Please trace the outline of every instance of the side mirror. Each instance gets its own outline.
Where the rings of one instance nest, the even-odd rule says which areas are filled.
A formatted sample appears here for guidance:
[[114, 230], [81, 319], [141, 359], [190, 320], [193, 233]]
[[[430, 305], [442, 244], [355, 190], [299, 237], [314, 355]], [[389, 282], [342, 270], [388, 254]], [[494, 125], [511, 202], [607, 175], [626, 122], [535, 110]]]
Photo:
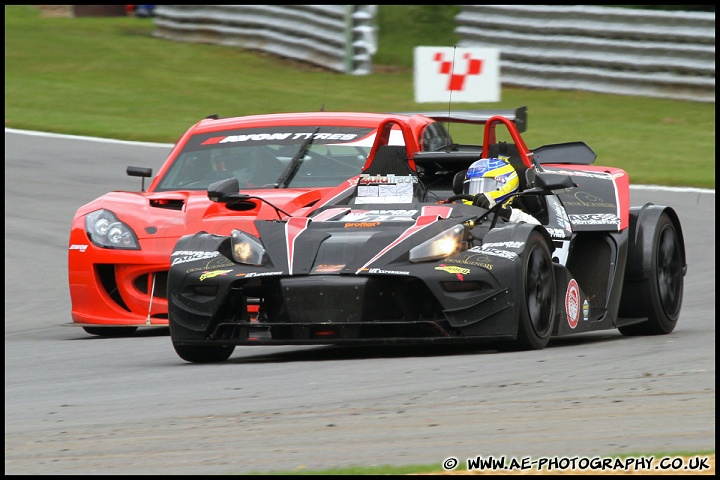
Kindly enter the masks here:
[[526, 194], [546, 195], [563, 193], [569, 189], [577, 187], [578, 185], [574, 183], [571, 177], [567, 175], [561, 175], [544, 172], [535, 172], [534, 188], [528, 189], [521, 193]]
[[152, 176], [152, 168], [128, 166], [126, 170], [127, 175], [130, 176], [142, 177], [141, 191], [145, 191], [144, 186], [144, 179]]
[[239, 193], [239, 182], [237, 178], [233, 177], [228, 179], [215, 182], [209, 185], [207, 192], [209, 199], [214, 202], [225, 203], [227, 208], [236, 211], [246, 211], [255, 209], [259, 205], [255, 202], [250, 200], [250, 195]]
[[239, 189], [239, 183], [238, 179], [233, 177], [228, 179], [215, 182], [209, 185], [208, 190], [207, 189], [209, 199], [214, 202], [222, 202], [226, 203], [230, 201], [237, 200], [240, 198]]
[[536, 185], [540, 188], [547, 190], [553, 190], [573, 188], [578, 186], [573, 182], [571, 177], [567, 175], [559, 175], [536, 172]]

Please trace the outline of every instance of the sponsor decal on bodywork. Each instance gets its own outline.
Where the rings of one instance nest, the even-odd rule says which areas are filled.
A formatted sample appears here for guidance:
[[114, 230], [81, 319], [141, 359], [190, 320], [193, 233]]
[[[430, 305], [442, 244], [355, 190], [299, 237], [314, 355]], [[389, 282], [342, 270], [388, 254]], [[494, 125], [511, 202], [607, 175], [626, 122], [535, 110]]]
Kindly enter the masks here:
[[209, 261], [203, 266], [191, 268], [186, 270], [186, 273], [191, 273], [204, 270], [209, 270], [221, 268], [234, 267], [237, 265], [223, 256], [219, 256]]
[[84, 244], [72, 244], [74, 245], [70, 245], [69, 250], [76, 250], [82, 252], [80, 253], [84, 253], [88, 247], [88, 245]]
[[525, 242], [509, 241], [504, 242], [485, 243], [480, 247], [484, 249], [496, 247], [499, 248], [505, 248], [518, 249], [524, 246]]
[[514, 252], [492, 248], [487, 248], [483, 245], [484, 246], [479, 246], [473, 247], [467, 250], [468, 252], [479, 253], [483, 253], [487, 255], [495, 256], [514, 261], [518, 258], [518, 254]]
[[344, 228], [369, 228], [376, 227], [382, 223], [378, 222], [348, 222], [350, 223], [345, 223]]
[[200, 260], [206, 259], [210, 259], [216, 257], [221, 254], [217, 251], [187, 251], [179, 250], [174, 252], [173, 252], [171, 256], [172, 260], [171, 264], [174, 265]]
[[371, 146], [375, 135], [375, 127], [339, 126], [326, 125], [320, 127], [320, 131], [315, 130], [319, 127], [314, 125], [297, 125], [291, 126], [286, 125], [282, 126], [269, 126], [231, 129], [221, 132], [197, 133], [188, 140], [181, 153], [186, 153], [190, 151], [200, 151], [220, 147], [220, 148], [242, 146], [278, 145], [297, 146], [312, 137], [313, 144], [357, 146], [361, 144]]
[[435, 267], [435, 271], [436, 270], [444, 271], [448, 273], [455, 274], [460, 281], [464, 281], [463, 275], [470, 273], [470, 269], [460, 267], [456, 266], [449, 266], [442, 264], [439, 266]]
[[[565, 230], [563, 237], [572, 233], [572, 229], [567, 211], [562, 205], [556, 197], [548, 197], [547, 200], [549, 208], [554, 214], [554, 218], [556, 223], [560, 228]], [[556, 228], [547, 228], [551, 236], [561, 238], [559, 235], [562, 231], [558, 232]]]
[[412, 184], [420, 182], [417, 177], [410, 175], [404, 176], [400, 176], [392, 174], [384, 175], [377, 175], [361, 174], [359, 180], [358, 180], [360, 184], [403, 184], [401, 183]]
[[201, 281], [218, 276], [224, 276], [228, 273], [232, 271], [233, 270], [215, 270], [211, 271], [207, 271], [202, 274], [199, 279]]
[[616, 209], [616, 204], [607, 202], [601, 198], [588, 192], [580, 191], [572, 194], [575, 200], [564, 199], [563, 203], [568, 206], [572, 206], [591, 207], [598, 208], [600, 207]]
[[269, 276], [281, 275], [285, 272], [279, 271], [273, 271], [271, 272], [255, 272], [239, 273], [235, 275], [238, 277], [240, 277], [251, 278]]
[[519, 257], [516, 253], [502, 250], [488, 248], [482, 250], [489, 255], [497, 256], [514, 261]]
[[620, 218], [615, 214], [609, 214], [595, 213], [593, 214], [573, 214], [569, 215], [571, 223], [578, 225], [611, 225], [616, 227], [620, 225]]
[[357, 140], [359, 136], [357, 133], [329, 133], [321, 132], [313, 134], [313, 132], [286, 131], [272, 132], [259, 132], [217, 136], [208, 138], [200, 144], [204, 146], [231, 143], [235, 144], [240, 143], [289, 143], [307, 140], [312, 136], [314, 143], [338, 143], [351, 142]]
[[580, 311], [580, 294], [578, 285], [575, 279], [571, 279], [568, 285], [565, 298], [565, 305], [568, 323], [569, 327], [573, 329], [577, 327]]
[[470, 269], [460, 267], [456, 266], [449, 266], [442, 264], [436, 267], [435, 266], [435, 270], [438, 270], [447, 272], [453, 274], [468, 274], [470, 273]]
[[487, 255], [481, 254], [473, 253], [461, 258], [451, 258], [445, 259], [445, 263], [453, 263], [463, 265], [475, 266], [489, 270], [493, 270], [493, 265], [491, 259]]
[[403, 275], [408, 275], [411, 273], [407, 271], [392, 270], [388, 270], [377, 268], [361, 268], [357, 273], [380, 274]]
[[553, 238], [565, 238], [565, 231], [562, 229], [552, 227], [548, 227], [546, 226], [545, 228], [549, 235]]

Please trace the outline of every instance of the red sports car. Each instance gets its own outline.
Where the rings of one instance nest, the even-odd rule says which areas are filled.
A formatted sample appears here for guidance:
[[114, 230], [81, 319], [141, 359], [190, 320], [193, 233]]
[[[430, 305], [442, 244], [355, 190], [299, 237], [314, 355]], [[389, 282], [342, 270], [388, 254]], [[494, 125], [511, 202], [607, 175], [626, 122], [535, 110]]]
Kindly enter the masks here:
[[[278, 218], [314, 206], [329, 190], [361, 172], [379, 127], [390, 124], [387, 119], [402, 119], [412, 127], [412, 139], [398, 129], [391, 131], [390, 144], [407, 145], [410, 151], [443, 149], [453, 142], [443, 122], [483, 123], [492, 115], [501, 113], [512, 117], [524, 129], [526, 108], [516, 110], [417, 114], [389, 114], [346, 112], [313, 112], [258, 115], [220, 119], [213, 116], [200, 121], [183, 134], [146, 190], [110, 192], [79, 208], [74, 216], [69, 241], [69, 284], [72, 307], [72, 325], [83, 327], [87, 333], [103, 336], [121, 336], [131, 334], [141, 326], [168, 326], [167, 279], [173, 248], [181, 236], [200, 231], [225, 235], [238, 228], [256, 234], [254, 220]], [[260, 196], [268, 201], [258, 211], [229, 210], [208, 198], [208, 186], [217, 181], [237, 177], [242, 192]], [[208, 270], [217, 273], [225, 257], [208, 255], [206, 266]], [[127, 167], [128, 176], [152, 177], [151, 168]], [[189, 253], [175, 258], [174, 263], [198, 260]]]

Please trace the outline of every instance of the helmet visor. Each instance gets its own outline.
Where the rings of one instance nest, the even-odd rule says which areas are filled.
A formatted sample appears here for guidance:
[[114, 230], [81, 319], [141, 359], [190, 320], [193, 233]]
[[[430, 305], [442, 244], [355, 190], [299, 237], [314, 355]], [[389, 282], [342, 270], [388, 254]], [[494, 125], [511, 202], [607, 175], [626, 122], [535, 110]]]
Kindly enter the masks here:
[[481, 193], [496, 191], [498, 188], [498, 182], [493, 178], [480, 177], [482, 178], [476, 178], [470, 179], [465, 181], [464, 186], [465, 193], [472, 195], [475, 195]]

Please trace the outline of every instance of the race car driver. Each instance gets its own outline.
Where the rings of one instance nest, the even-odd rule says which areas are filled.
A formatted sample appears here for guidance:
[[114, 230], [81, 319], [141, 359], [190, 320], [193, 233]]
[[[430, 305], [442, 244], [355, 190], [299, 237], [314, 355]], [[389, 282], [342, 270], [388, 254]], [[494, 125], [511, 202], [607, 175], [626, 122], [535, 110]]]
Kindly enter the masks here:
[[474, 197], [471, 204], [487, 209], [491, 208], [498, 204], [503, 204], [500, 208], [500, 216], [513, 223], [522, 222], [539, 225], [541, 224], [536, 218], [518, 208], [511, 207], [520, 185], [518, 174], [506, 158], [486, 158], [475, 161], [468, 169], [463, 184], [463, 193]]

